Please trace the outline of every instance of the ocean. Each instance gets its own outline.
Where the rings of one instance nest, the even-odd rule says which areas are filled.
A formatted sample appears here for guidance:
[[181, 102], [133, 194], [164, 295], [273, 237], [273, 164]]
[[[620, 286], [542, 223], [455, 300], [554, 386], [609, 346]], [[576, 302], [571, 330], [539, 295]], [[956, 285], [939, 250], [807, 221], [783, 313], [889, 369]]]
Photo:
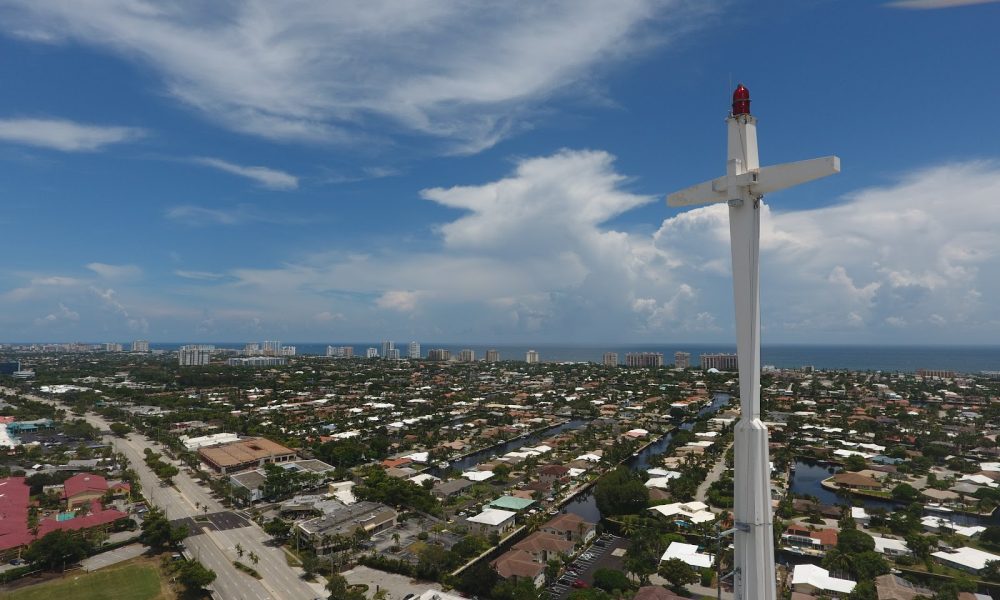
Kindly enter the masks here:
[[[816, 345], [763, 345], [761, 351], [762, 364], [783, 368], [795, 368], [810, 366], [822, 369], [846, 369], [857, 371], [913, 372], [919, 369], [951, 370], [966, 373], [976, 373], [984, 371], [1000, 371], [1000, 346], [920, 346]], [[675, 352], [683, 351], [691, 353], [692, 365], [697, 365], [700, 353], [735, 353], [735, 345], [715, 344], [562, 345], [554, 344], [519, 345], [492, 345], [421, 342], [422, 355], [426, 357], [428, 349], [440, 348], [449, 349], [454, 357], [462, 349], [473, 349], [478, 360], [484, 358], [488, 349], [499, 350], [501, 360], [524, 360], [528, 349], [537, 350], [542, 362], [602, 362], [604, 352], [617, 352], [620, 361], [624, 361], [624, 354], [631, 352], [660, 352], [664, 354], [664, 363], [671, 364]], [[355, 356], [364, 356], [368, 347], [381, 348], [381, 342], [338, 342], [320, 343], [284, 342], [296, 346], [298, 355], [325, 355], [327, 345], [353, 347]], [[175, 350], [182, 344], [152, 343], [152, 349]], [[216, 343], [216, 347], [242, 349], [244, 343]], [[405, 356], [408, 342], [397, 342], [401, 355]]]

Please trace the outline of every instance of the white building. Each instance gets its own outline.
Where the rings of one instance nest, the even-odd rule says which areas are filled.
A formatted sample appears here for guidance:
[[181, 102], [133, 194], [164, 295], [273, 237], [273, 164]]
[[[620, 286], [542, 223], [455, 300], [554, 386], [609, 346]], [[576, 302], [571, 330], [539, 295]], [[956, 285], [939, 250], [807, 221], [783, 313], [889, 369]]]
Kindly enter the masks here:
[[891, 557], [912, 555], [912, 553], [903, 540], [882, 537], [875, 535], [871, 535], [875, 542], [875, 551]]
[[475, 351], [471, 349], [464, 349], [459, 352], [459, 360], [462, 362], [475, 362]]
[[495, 532], [501, 535], [514, 527], [515, 522], [516, 512], [498, 509], [487, 508], [477, 515], [470, 517], [466, 520], [471, 530], [486, 535]]
[[1000, 561], [1000, 556], [970, 547], [962, 547], [952, 551], [940, 551], [932, 553], [931, 556], [939, 562], [948, 566], [975, 574], [979, 574], [986, 566], [989, 562]]
[[708, 505], [702, 502], [696, 501], [685, 503], [676, 503], [653, 506], [647, 510], [656, 512], [665, 517], [677, 519], [684, 519], [696, 524], [704, 522], [710, 522], [717, 518], [715, 514], [708, 510]]
[[379, 358], [378, 349], [374, 347], [369, 347], [366, 352], [366, 358], [372, 359], [373, 358]]
[[497, 349], [490, 349], [486, 351], [486, 356], [485, 358], [486, 362], [493, 363], [500, 361], [500, 355]]
[[196, 366], [209, 365], [214, 346], [198, 345], [185, 345], [180, 348], [178, 354], [178, 364], [181, 366]]
[[667, 561], [673, 559], [678, 559], [692, 567], [698, 569], [711, 567], [713, 563], [713, 559], [712, 555], [698, 552], [698, 546], [679, 542], [672, 542], [661, 558], [661, 562]]
[[526, 354], [526, 359], [525, 359], [528, 364], [535, 364], [539, 363], [540, 358], [538, 352], [534, 350], [528, 350]]
[[136, 340], [132, 342], [131, 349], [132, 352], [138, 352], [147, 353], [150, 351], [149, 346], [149, 342], [146, 340]]
[[419, 342], [415, 341], [411, 341], [408, 346], [408, 358], [413, 359], [417, 359], [421, 358], [421, 347]]
[[239, 440], [238, 434], [232, 433], [218, 433], [209, 435], [197, 437], [192, 437], [182, 436], [179, 438], [188, 451], [194, 451], [200, 448], [210, 446], [234, 442]]
[[830, 576], [827, 570], [813, 564], [800, 564], [795, 566], [792, 577], [792, 585], [793, 591], [808, 594], [818, 595], [823, 594], [835, 596], [846, 596], [852, 592], [857, 582]]

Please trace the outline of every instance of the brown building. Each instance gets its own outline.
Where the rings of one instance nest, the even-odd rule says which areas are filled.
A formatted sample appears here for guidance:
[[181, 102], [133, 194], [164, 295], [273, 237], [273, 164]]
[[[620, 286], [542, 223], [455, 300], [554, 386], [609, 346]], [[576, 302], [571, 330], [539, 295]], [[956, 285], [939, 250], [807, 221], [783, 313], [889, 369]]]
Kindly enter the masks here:
[[830, 479], [839, 487], [847, 489], [860, 490], [881, 490], [882, 486], [880, 482], [873, 478], [852, 472], [843, 472], [835, 475]]
[[281, 463], [296, 459], [295, 451], [265, 438], [247, 438], [233, 442], [216, 446], [199, 448], [198, 452], [203, 461], [216, 471], [223, 474], [231, 473], [253, 468], [258, 468], [270, 463]]
[[531, 555], [521, 550], [512, 549], [499, 557], [492, 563], [499, 576], [505, 579], [529, 579], [536, 587], [540, 587], [544, 582], [544, 574], [545, 564], [536, 562], [532, 559]]
[[570, 513], [564, 513], [555, 517], [540, 527], [540, 531], [554, 535], [573, 542], [577, 547], [593, 538], [596, 533], [596, 525], [588, 522], [577, 515]]
[[544, 564], [550, 560], [559, 558], [564, 555], [569, 556], [573, 551], [576, 545], [563, 537], [540, 531], [531, 534], [513, 546], [513, 550], [520, 550], [529, 554], [533, 560]]

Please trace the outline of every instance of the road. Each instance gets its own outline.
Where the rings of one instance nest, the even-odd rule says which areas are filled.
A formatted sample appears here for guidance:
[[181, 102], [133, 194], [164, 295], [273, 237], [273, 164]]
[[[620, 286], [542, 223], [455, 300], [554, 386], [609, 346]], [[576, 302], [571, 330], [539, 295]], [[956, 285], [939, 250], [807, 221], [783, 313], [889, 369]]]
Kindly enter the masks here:
[[708, 474], [703, 482], [698, 486], [695, 496], [696, 501], [706, 502], [708, 492], [709, 488], [714, 482], [718, 481], [726, 469], [726, 462], [725, 458], [729, 448], [729, 445], [720, 455], [719, 459]]
[[[217, 596], [226, 600], [310, 600], [327, 596], [322, 578], [318, 583], [309, 583], [301, 578], [302, 570], [288, 566], [284, 551], [279, 547], [264, 545], [269, 538], [259, 527], [245, 519], [236, 519], [237, 523], [221, 530], [207, 523], [194, 528], [184, 543], [189, 553], [217, 575], [216, 579], [209, 587], [215, 591]], [[144, 449], [160, 450], [147, 437], [132, 432], [125, 439], [107, 435], [104, 440], [127, 457], [133, 469], [138, 473], [144, 494], [151, 503], [164, 510], [169, 520], [211, 516], [213, 521], [230, 521], [234, 519], [219, 519], [218, 515], [231, 514], [211, 494], [210, 490], [193, 479], [179, 463], [180, 473], [173, 478], [174, 486], [164, 486], [144, 462]], [[242, 562], [255, 568], [262, 577], [259, 581], [236, 569], [232, 562], [238, 559], [236, 548], [239, 544], [245, 552]], [[100, 416], [89, 412], [84, 418], [88, 423], [102, 431], [108, 431], [110, 423]], [[32, 400], [63, 408], [57, 401], [30, 394], [20, 394]], [[255, 566], [248, 560], [251, 551], [259, 557], [259, 563]], [[18, 393], [12, 390], [0, 388], [7, 393]]]

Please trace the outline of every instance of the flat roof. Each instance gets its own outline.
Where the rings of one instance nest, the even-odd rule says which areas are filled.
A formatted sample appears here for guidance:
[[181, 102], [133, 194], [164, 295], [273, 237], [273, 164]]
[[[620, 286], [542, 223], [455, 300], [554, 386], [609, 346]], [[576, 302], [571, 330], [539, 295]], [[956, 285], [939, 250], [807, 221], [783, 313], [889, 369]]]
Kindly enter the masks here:
[[213, 447], [200, 448], [199, 452], [204, 458], [221, 467], [235, 466], [274, 456], [294, 454], [294, 451], [290, 449], [265, 438], [249, 438]]
[[488, 508], [479, 514], [467, 519], [470, 522], [495, 526], [515, 517], [517, 513], [510, 511]]
[[531, 499], [526, 499], [507, 495], [497, 498], [488, 505], [492, 508], [504, 509], [518, 511], [522, 510], [535, 503], [535, 501]]

